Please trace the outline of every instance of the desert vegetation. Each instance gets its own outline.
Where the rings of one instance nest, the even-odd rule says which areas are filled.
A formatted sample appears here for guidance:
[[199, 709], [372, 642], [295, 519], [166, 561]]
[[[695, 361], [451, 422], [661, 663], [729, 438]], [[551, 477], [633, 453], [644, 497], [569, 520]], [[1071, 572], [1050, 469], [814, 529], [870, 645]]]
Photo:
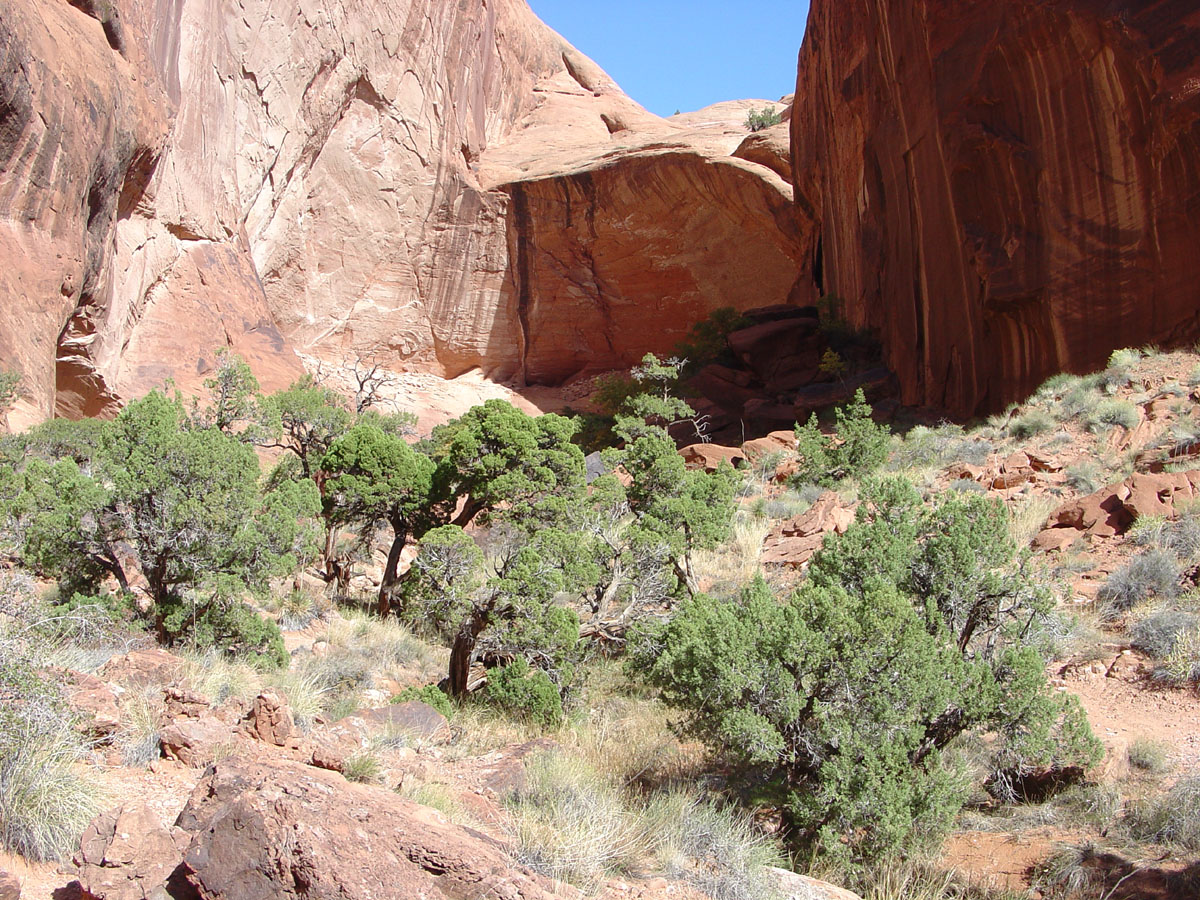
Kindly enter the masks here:
[[[51, 421], [0, 441], [0, 508], [5, 559], [0, 612], [0, 842], [30, 860], [66, 859], [84, 828], [111, 800], [97, 759], [142, 772], [171, 746], [181, 704], [230, 711], [283, 702], [302, 744], [351, 783], [394, 790], [454, 821], [493, 830], [522, 865], [593, 892], [611, 880], [664, 876], [716, 898], [779, 896], [779, 867], [815, 874], [873, 897], [1015, 897], [1019, 884], [975, 882], [952, 864], [958, 836], [1054, 832], [1028, 876], [1048, 897], [1101, 897], [1117, 879], [1152, 871], [1182, 884], [1195, 873], [1160, 862], [1197, 849], [1196, 762], [1160, 735], [1136, 734], [1118, 748], [1097, 738], [1086, 713], [1098, 701], [1073, 674], [1145, 659], [1143, 687], [1191, 708], [1200, 678], [1200, 614], [1193, 581], [1200, 554], [1200, 508], [1183, 499], [1156, 514], [1132, 514], [1115, 533], [1033, 553], [1062, 505], [1152, 468], [1185, 470], [1193, 417], [1186, 394], [1149, 374], [1165, 355], [1128, 350], [1095, 375], [1052, 378], [1023, 405], [975, 426], [878, 422], [863, 390], [822, 421], [814, 415], [744, 466], [687, 466], [672, 434], [703, 435], [704, 421], [686, 401], [687, 361], [652, 358], [601, 385], [607, 446], [587, 462], [578, 417], [528, 414], [493, 400], [420, 437], [410, 416], [381, 413], [368, 377], [350, 399], [310, 377], [265, 396], [241, 359], [223, 355], [205, 396], [191, 403], [166, 390], [129, 403], [113, 421]], [[122, 685], [112, 724], [99, 732], [77, 705], [77, 685], [129, 651], [169, 650], [174, 669]], [[524, 777], [485, 812], [453, 785], [515, 750]], [[207, 763], [243, 753], [237, 731], [222, 731], [196, 758]], [[1150, 411], [1164, 423], [1138, 455], [1123, 443]], [[803, 558], [770, 555], [812, 521], [820, 521]], [[405, 724], [412, 708], [430, 710], [445, 732]], [[721, 323], [690, 338], [719, 355]], [[340, 756], [329, 749], [349, 730], [361, 737]], [[1048, 461], [1062, 447], [1079, 448], [1069, 464]]]

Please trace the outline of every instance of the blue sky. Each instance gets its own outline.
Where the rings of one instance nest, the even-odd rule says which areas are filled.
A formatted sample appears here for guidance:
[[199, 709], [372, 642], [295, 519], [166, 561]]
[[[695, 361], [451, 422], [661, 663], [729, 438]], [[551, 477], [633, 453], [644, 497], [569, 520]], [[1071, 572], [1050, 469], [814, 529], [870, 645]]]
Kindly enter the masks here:
[[630, 96], [654, 113], [666, 116], [678, 111], [691, 111], [722, 100], [750, 98], [775, 99], [794, 90], [797, 59], [808, 11], [808, 0], [753, 0], [741, 3], [710, 0], [528, 0], [538, 16], [606, 70]]

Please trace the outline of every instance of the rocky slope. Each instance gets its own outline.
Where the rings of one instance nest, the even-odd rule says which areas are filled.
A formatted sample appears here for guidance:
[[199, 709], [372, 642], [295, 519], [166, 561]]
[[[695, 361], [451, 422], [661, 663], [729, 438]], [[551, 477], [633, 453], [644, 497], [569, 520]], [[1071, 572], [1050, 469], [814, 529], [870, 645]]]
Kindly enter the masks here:
[[0, 253], [11, 262], [0, 279], [6, 328], [0, 355], [25, 373], [28, 395], [13, 424], [52, 413], [97, 413], [170, 377], [190, 388], [204, 375], [218, 346], [231, 346], [249, 360], [268, 389], [282, 385], [301, 370], [292, 349], [335, 361], [358, 349], [380, 350], [391, 366], [452, 377], [477, 367], [494, 378], [553, 383], [583, 369], [629, 363], [647, 350], [667, 350], [691, 322], [718, 306], [752, 306], [784, 300], [795, 274], [796, 226], [781, 169], [731, 157], [744, 135], [744, 103], [706, 123], [661, 121], [634, 104], [594, 65], [536, 19], [523, 0], [306, 2], [239, 0], [235, 9], [207, 0], [0, 0], [0, 98]]
[[900, 375], [905, 400], [967, 413], [1018, 399], [1050, 373], [1099, 367], [1113, 347], [1200, 337], [1200, 307], [1190, 258], [1200, 233], [1200, 12], [1194, 4], [1154, 0], [1064, 0], [1052, 3], [927, 0], [871, 0], [856, 4], [814, 0], [801, 55], [791, 140], [798, 203], [818, 224], [804, 239], [807, 296], [835, 293], [852, 323], [876, 329], [882, 337], [891, 368]]

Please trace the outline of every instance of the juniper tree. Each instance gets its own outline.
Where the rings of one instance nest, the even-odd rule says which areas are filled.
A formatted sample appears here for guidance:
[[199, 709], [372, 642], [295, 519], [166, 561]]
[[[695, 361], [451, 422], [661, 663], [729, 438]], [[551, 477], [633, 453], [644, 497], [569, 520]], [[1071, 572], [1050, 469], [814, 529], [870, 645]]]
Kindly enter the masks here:
[[505, 651], [539, 659], [542, 668], [558, 675], [565, 654], [578, 638], [578, 617], [554, 600], [563, 591], [576, 590], [597, 576], [575, 536], [555, 527], [539, 527], [531, 531], [505, 528], [488, 556], [460, 526], [448, 525], [430, 530], [423, 539], [409, 578], [403, 585], [408, 612], [441, 634], [451, 647], [448, 676], [450, 693], [458, 697], [466, 693], [470, 668], [482, 635], [490, 630], [498, 647]]
[[359, 424], [333, 443], [320, 464], [325, 475], [324, 500], [326, 513], [333, 525], [356, 524], [368, 534], [381, 523], [386, 523], [393, 533], [381, 581], [378, 603], [379, 615], [388, 616], [399, 579], [399, 563], [402, 551], [410, 537], [419, 536], [429, 518], [434, 464], [428, 457], [414, 450], [401, 438], [370, 424]]
[[831, 537], [813, 558], [807, 582], [782, 601], [759, 578], [734, 601], [698, 596], [685, 602], [668, 625], [648, 629], [633, 661], [671, 706], [688, 711], [691, 730], [708, 742], [772, 773], [794, 840], [806, 850], [844, 862], [864, 862], [918, 845], [945, 832], [963, 798], [947, 749], [959, 735], [992, 733], [996, 765], [1089, 765], [1098, 759], [1099, 747], [1076, 700], [1049, 691], [1043, 661], [1030, 644], [1031, 631], [1049, 612], [1049, 594], [1022, 571], [1001, 510], [983, 497], [954, 497], [927, 508], [907, 482], [892, 479], [868, 486], [855, 523], [841, 536]]

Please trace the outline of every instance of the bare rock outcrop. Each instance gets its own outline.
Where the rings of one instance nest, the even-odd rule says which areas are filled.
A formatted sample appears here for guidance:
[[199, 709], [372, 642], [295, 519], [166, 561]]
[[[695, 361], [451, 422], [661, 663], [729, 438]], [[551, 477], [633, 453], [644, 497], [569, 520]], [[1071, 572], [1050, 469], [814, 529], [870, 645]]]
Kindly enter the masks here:
[[547, 900], [551, 897], [577, 896], [572, 889], [555, 886], [513, 864], [498, 845], [476, 832], [445, 823], [438, 814], [386, 791], [348, 783], [337, 774], [293, 763], [221, 763], [208, 773], [197, 787], [176, 824], [192, 837], [183, 857], [183, 872], [202, 900], [253, 900], [284, 896], [335, 896], [348, 898], [392, 897], [396, 900], [487, 895], [518, 900]]
[[1049, 374], [1100, 367], [1113, 347], [1195, 339], [1200, 333], [1200, 308], [1191, 259], [1200, 228], [1200, 8], [1164, 0], [1066, 0], [1054, 3], [929, 0], [871, 0], [856, 4], [813, 0], [801, 54], [791, 130], [796, 203], [817, 225], [801, 236], [805, 260], [796, 302], [834, 294], [852, 325], [874, 329], [883, 341], [889, 366], [900, 378], [904, 402], [970, 413], [1021, 398]]
[[1125, 533], [1138, 518], [1148, 516], [1174, 518], [1177, 514], [1177, 504], [1191, 502], [1200, 497], [1200, 469], [1185, 472], [1152, 474], [1137, 473], [1125, 480], [1063, 505], [1053, 513], [1033, 542], [1034, 549], [1057, 550], [1069, 545], [1084, 534], [1096, 537], [1111, 537]]
[[191, 900], [185, 884], [180, 884], [176, 874], [188, 836], [165, 828], [154, 813], [145, 805], [131, 804], [99, 815], [85, 830], [75, 862], [78, 868], [78, 879], [85, 900], [186, 900]]
[[113, 16], [96, 18], [83, 11], [95, 4], [70, 4], [61, 0], [3, 0], [0, 4], [0, 261], [0, 365], [22, 372], [25, 393], [9, 421], [15, 428], [54, 413], [57, 395], [63, 408], [79, 414], [103, 412], [111, 398], [83, 360], [96, 333], [95, 315], [108, 303], [114, 270], [116, 223], [141, 203], [168, 130], [168, 108], [155, 80], [146, 78], [135, 53], [129, 59], [111, 39]]

